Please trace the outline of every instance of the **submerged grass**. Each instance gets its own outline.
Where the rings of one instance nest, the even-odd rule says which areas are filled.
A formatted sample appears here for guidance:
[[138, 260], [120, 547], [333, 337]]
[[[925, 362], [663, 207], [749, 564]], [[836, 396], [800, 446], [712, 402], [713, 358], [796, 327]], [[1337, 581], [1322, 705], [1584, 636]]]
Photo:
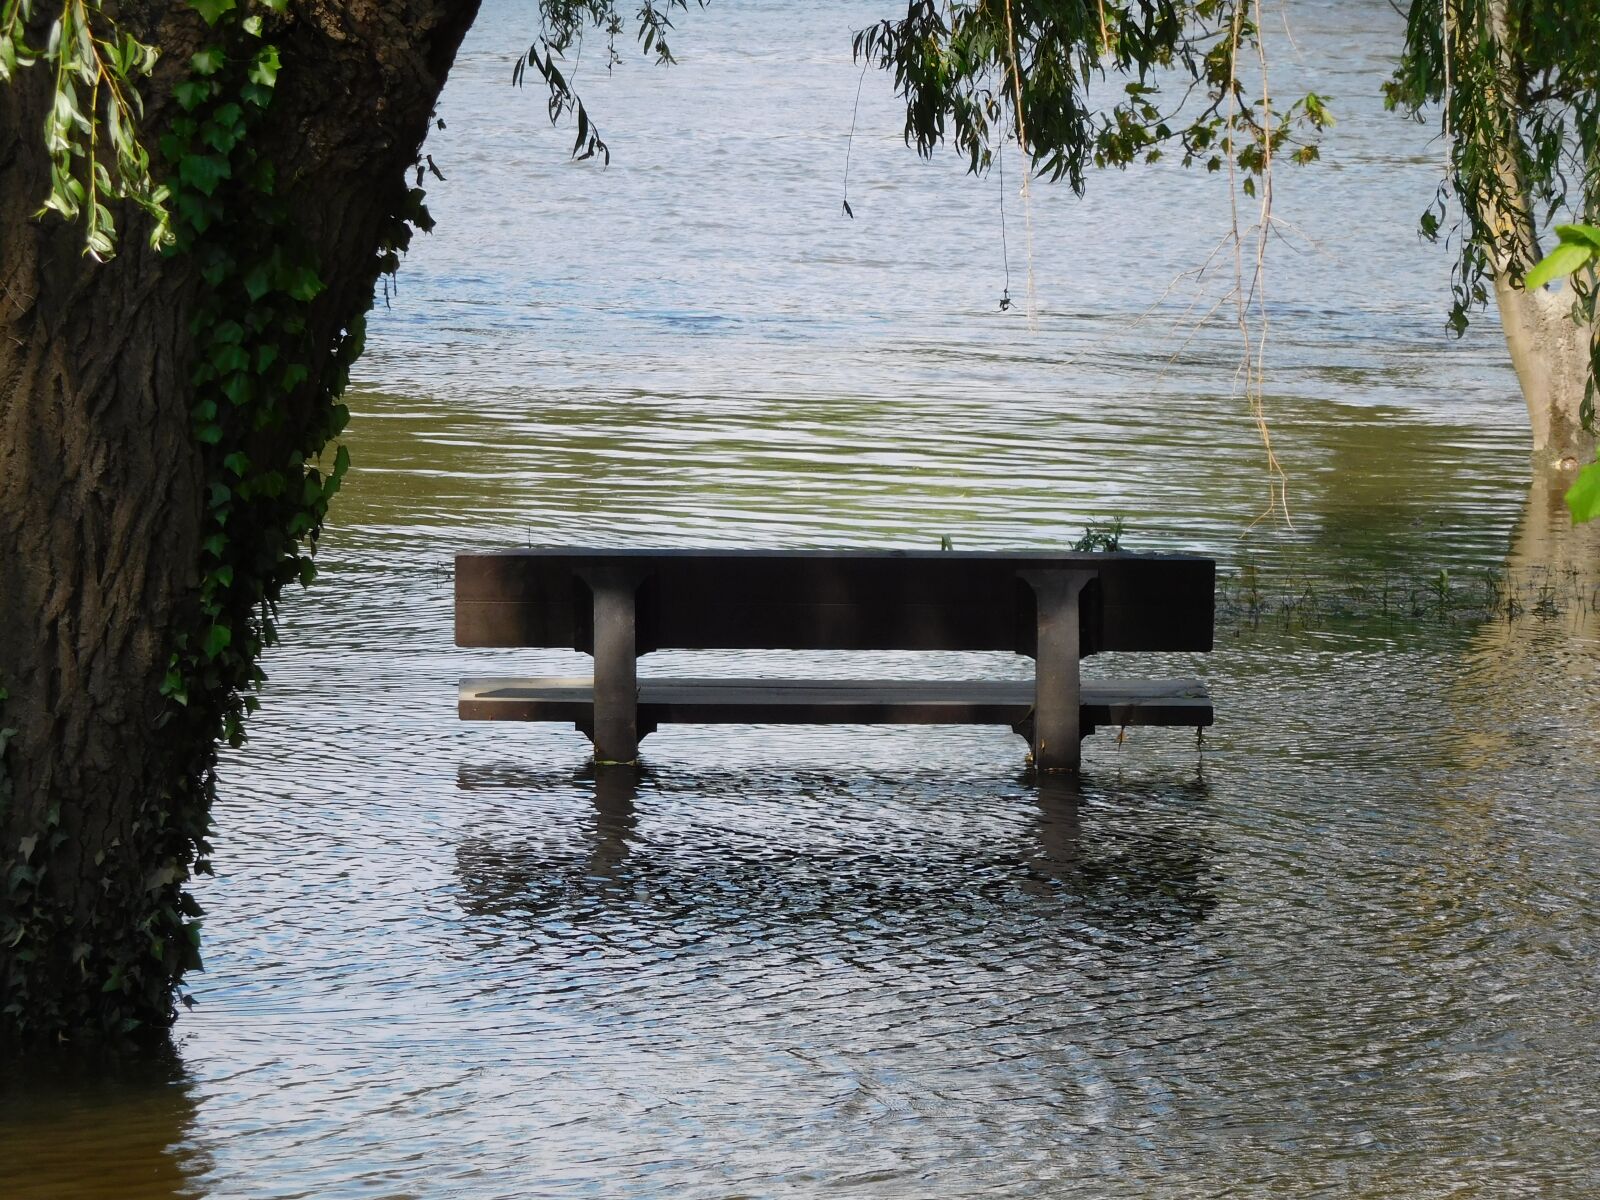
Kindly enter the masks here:
[[1253, 628], [1268, 622], [1302, 628], [1316, 628], [1346, 622], [1388, 621], [1470, 626], [1492, 620], [1545, 619], [1600, 613], [1600, 577], [1573, 567], [1555, 568], [1540, 566], [1502, 571], [1482, 570], [1453, 576], [1447, 569], [1415, 571], [1384, 570], [1355, 577], [1264, 566], [1248, 558], [1233, 568], [1219, 567], [1217, 579], [1217, 616], [1219, 624], [1227, 623], [1239, 628]]

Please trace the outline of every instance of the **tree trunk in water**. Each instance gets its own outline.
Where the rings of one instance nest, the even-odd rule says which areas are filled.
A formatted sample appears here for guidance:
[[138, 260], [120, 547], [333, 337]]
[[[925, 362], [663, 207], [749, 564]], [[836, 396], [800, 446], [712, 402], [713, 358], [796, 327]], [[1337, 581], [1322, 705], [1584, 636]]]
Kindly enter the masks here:
[[1554, 291], [1539, 289], [1530, 292], [1512, 284], [1503, 271], [1496, 271], [1495, 291], [1505, 337], [1529, 413], [1536, 469], [1570, 473], [1595, 457], [1596, 437], [1583, 429], [1580, 412], [1590, 373], [1590, 329], [1571, 319], [1573, 295], [1569, 283]]
[[[1484, 197], [1494, 237], [1486, 249], [1491, 266], [1497, 303], [1508, 347], [1529, 414], [1536, 471], [1570, 472], [1593, 457], [1597, 440], [1583, 429], [1580, 412], [1589, 378], [1592, 329], [1571, 319], [1573, 297], [1570, 282], [1553, 291], [1538, 288], [1531, 292], [1512, 282], [1541, 258], [1532, 200], [1528, 192], [1513, 100], [1502, 97], [1504, 127], [1496, 166], [1504, 194]], [[1490, 7], [1491, 28], [1507, 78], [1516, 77], [1519, 65], [1514, 61], [1506, 0], [1492, 0]]]
[[[121, 254], [104, 266], [82, 256], [82, 227], [34, 214], [50, 189], [42, 132], [52, 93], [48, 66], [39, 66], [0, 86], [0, 689], [0, 725], [17, 729], [3, 760], [0, 808], [0, 1034], [68, 1034], [105, 1006], [97, 997], [120, 988], [130, 996], [116, 1022], [164, 1020], [184, 955], [151, 942], [150, 912], [186, 902], [180, 891], [197, 852], [174, 828], [172, 771], [194, 756], [159, 727], [171, 703], [160, 693], [175, 634], [195, 615], [205, 514], [205, 462], [192, 430], [194, 339], [190, 323], [205, 292], [195, 260], [149, 250], [142, 217], [119, 213]], [[478, 7], [476, 0], [346, 0], [292, 5], [289, 19], [271, 33], [283, 61], [271, 104], [253, 135], [262, 159], [277, 165], [277, 186], [328, 286], [309, 306], [314, 343], [331, 349], [370, 304], [376, 249], [406, 203], [408, 177], [449, 65]], [[161, 48], [162, 62], [149, 90], [146, 145], [179, 113], [170, 98], [190, 58], [214, 36], [183, 0], [120, 6], [124, 28]], [[131, 990], [121, 970], [133, 953], [167, 965]], [[313, 361], [305, 391], [314, 391], [328, 364]]]

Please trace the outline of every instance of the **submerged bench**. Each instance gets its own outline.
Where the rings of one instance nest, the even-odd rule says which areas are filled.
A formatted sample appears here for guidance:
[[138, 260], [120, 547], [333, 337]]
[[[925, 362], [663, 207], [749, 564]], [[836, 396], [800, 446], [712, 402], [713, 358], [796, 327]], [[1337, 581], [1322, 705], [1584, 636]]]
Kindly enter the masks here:
[[[1099, 726], [1210, 726], [1214, 713], [1204, 685], [1192, 679], [1080, 682], [1080, 658], [1105, 651], [1209, 651], [1213, 644], [1214, 562], [1192, 556], [946, 551], [611, 550], [551, 548], [459, 555], [456, 560], [456, 641], [459, 646], [569, 648], [594, 655], [594, 678], [471, 678], [460, 681], [459, 715], [468, 720], [570, 721], [592, 739], [597, 761], [633, 762], [640, 738], [666, 723], [812, 723], [1001, 724], [1028, 738], [1038, 768], [1075, 771], [1080, 761], [1080, 739]], [[637, 657], [664, 649], [1010, 651], [1035, 658], [1035, 679], [965, 681], [638, 678]]]

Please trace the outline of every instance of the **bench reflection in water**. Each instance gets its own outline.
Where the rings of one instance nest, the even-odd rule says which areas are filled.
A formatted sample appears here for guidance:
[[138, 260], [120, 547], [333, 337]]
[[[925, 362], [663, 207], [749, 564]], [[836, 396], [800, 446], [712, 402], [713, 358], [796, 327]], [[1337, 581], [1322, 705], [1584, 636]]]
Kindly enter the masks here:
[[628, 766], [590, 767], [576, 777], [514, 768], [464, 767], [457, 774], [461, 789], [504, 794], [508, 804], [498, 829], [470, 834], [456, 849], [456, 872], [463, 909], [509, 935], [573, 926], [635, 938], [651, 926], [676, 935], [762, 937], [764, 932], [806, 926], [822, 940], [870, 929], [876, 936], [939, 942], [941, 929], [988, 923], [999, 929], [1046, 919], [1056, 946], [1102, 938], [1163, 941], [1206, 919], [1215, 905], [1214, 855], [1203, 833], [1208, 790], [1200, 777], [1107, 786], [1043, 772], [983, 786], [931, 777], [747, 773], [655, 774]]

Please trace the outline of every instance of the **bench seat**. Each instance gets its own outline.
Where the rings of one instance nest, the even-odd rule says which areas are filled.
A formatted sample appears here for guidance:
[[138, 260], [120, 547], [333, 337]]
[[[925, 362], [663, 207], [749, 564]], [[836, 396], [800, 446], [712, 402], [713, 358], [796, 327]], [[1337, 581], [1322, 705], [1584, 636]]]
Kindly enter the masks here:
[[[645, 678], [638, 680], [638, 718], [642, 728], [675, 723], [710, 724], [979, 724], [1021, 727], [1031, 718], [1035, 687], [1033, 679], [930, 681], [831, 679]], [[1204, 684], [1194, 679], [1127, 680], [1083, 680], [1080, 695], [1080, 722], [1086, 731], [1097, 726], [1210, 726], [1215, 718], [1212, 703]], [[464, 678], [459, 687], [458, 716], [468, 720], [570, 721], [581, 729], [593, 727], [594, 683], [587, 677]]]

